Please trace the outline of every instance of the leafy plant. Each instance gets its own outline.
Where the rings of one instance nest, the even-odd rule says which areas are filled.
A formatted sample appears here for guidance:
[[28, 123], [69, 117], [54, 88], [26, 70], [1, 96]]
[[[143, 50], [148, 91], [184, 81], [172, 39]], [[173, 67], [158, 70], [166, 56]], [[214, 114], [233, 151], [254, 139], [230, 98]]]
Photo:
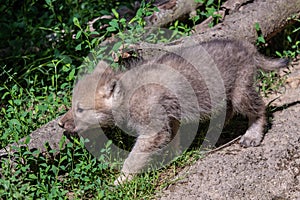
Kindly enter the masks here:
[[280, 88], [284, 83], [284, 77], [278, 77], [278, 76], [277, 72], [265, 72], [260, 70], [258, 75], [259, 89], [263, 94], [264, 96], [268, 96], [270, 93], [278, 91]]
[[[281, 57], [285, 57], [296, 58], [296, 56], [300, 54], [300, 42], [299, 40], [294, 42], [293, 41], [291, 37], [289, 36], [287, 36], [287, 40], [291, 48], [292, 49], [287, 50], [283, 50], [283, 52], [281, 53], [278, 51], [276, 51], [276, 54]], [[300, 29], [298, 28], [296, 29], [294, 29], [298, 31]]]
[[256, 22], [254, 26], [255, 26], [255, 29], [258, 35], [256, 43], [257, 46], [259, 46], [266, 43], [266, 42], [263, 35], [261, 31], [261, 27], [260, 27], [259, 23]]
[[213, 27], [215, 25], [219, 23], [219, 18], [221, 18], [221, 15], [216, 12], [219, 11], [221, 6], [222, 1], [220, 0], [215, 1], [213, 0], [196, 0], [197, 3], [202, 3], [204, 6], [203, 5], [204, 9], [203, 11], [200, 11], [199, 16], [195, 16], [193, 19], [194, 23], [199, 20], [202, 19], [206, 19], [210, 17], [212, 17], [214, 20], [209, 23], [209, 27]]

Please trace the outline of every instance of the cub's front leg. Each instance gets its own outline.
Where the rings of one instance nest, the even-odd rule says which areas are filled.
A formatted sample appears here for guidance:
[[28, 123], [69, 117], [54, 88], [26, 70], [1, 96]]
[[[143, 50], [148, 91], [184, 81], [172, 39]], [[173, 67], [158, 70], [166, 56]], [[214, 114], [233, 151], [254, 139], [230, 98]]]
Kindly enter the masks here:
[[[143, 134], [138, 137], [134, 146], [128, 157], [125, 161], [121, 170], [121, 174], [113, 184], [118, 185], [130, 180], [134, 177], [134, 175], [148, 169], [154, 166], [151, 164], [161, 164], [156, 162], [161, 162], [164, 155], [161, 153], [165, 152], [171, 153], [165, 150], [169, 150], [169, 147], [173, 148], [175, 145], [177, 151], [179, 144], [179, 139], [177, 133], [179, 127], [179, 123], [177, 120], [173, 120], [165, 127], [164, 127], [162, 131], [156, 133], [148, 134]], [[156, 156], [159, 160], [153, 160]]]

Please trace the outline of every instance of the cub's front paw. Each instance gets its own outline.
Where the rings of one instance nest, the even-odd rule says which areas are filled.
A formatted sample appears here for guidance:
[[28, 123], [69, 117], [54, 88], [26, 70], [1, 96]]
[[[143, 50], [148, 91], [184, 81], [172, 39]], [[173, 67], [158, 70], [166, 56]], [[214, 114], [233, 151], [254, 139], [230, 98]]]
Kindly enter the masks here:
[[124, 183], [129, 181], [133, 179], [134, 175], [132, 174], [122, 174], [114, 181], [114, 185], [116, 186], [121, 185]]

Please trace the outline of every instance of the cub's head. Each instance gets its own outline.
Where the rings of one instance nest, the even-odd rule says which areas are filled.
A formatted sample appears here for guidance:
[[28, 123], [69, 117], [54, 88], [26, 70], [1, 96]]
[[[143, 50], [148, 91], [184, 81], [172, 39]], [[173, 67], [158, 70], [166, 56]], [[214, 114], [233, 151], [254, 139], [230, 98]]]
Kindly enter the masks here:
[[[105, 62], [99, 62], [99, 63], [93, 72], [89, 74], [84, 75], [75, 85], [73, 92], [72, 101], [72, 107], [70, 113], [67, 115], [72, 116], [73, 125], [68, 127], [73, 128], [72, 132], [80, 132], [91, 128], [108, 127], [114, 125], [114, 121], [112, 113], [112, 106], [113, 96], [117, 83], [117, 77], [116, 72], [111, 69]], [[60, 125], [64, 124], [61, 120]], [[65, 125], [63, 128], [67, 128]]]

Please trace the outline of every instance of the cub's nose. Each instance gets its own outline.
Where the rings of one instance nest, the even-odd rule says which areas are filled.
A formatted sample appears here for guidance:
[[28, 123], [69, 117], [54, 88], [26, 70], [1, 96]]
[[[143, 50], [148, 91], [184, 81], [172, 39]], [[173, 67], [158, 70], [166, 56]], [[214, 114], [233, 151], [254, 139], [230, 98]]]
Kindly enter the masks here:
[[69, 111], [64, 114], [59, 120], [58, 118], [58, 126], [59, 126], [67, 131], [68, 131], [72, 132], [75, 126], [72, 110], [73, 109], [69, 109]]
[[64, 128], [65, 128], [65, 124], [61, 121], [58, 122], [59, 127]]

